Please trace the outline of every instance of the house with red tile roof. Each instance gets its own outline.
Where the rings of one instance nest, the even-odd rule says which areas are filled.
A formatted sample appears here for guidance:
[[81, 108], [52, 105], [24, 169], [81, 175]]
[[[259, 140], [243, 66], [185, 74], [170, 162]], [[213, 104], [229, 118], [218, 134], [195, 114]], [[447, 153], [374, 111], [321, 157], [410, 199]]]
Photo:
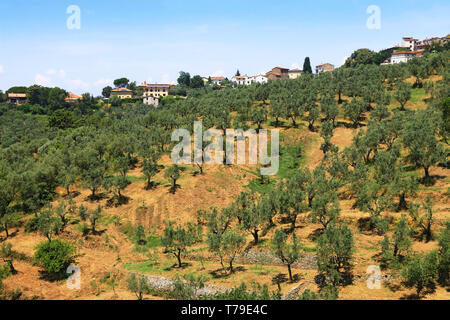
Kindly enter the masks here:
[[334, 69], [334, 65], [333, 65], [329, 63], [322, 63], [324, 64], [317, 65], [316, 68], [316, 73], [318, 74], [324, 72], [332, 72]]
[[211, 82], [217, 85], [221, 85], [221, 84], [225, 79], [225, 77], [210, 77], [209, 80], [210, 78]]
[[275, 67], [265, 75], [269, 80], [288, 79], [289, 77], [289, 69], [287, 68], [279, 67]]
[[67, 97], [65, 99], [66, 102], [71, 103], [75, 103], [82, 99], [82, 97], [71, 92], [69, 92]]
[[111, 97], [116, 96], [120, 98], [121, 99], [128, 99], [133, 97], [133, 91], [126, 88], [116, 88], [111, 91]]

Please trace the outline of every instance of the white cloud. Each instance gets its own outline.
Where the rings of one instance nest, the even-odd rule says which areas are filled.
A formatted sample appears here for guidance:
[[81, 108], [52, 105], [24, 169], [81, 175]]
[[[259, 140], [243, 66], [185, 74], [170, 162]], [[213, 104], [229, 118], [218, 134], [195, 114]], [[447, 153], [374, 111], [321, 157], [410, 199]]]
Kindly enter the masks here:
[[35, 84], [43, 86], [50, 86], [51, 82], [51, 78], [40, 74], [37, 74], [35, 77]]
[[54, 75], [58, 72], [54, 69], [50, 69], [46, 71], [46, 74], [49, 75]]
[[300, 69], [300, 67], [298, 63], [294, 63], [291, 65], [291, 69]]
[[0, 65], [0, 73], [3, 73], [4, 72], [4, 68], [3, 65]]

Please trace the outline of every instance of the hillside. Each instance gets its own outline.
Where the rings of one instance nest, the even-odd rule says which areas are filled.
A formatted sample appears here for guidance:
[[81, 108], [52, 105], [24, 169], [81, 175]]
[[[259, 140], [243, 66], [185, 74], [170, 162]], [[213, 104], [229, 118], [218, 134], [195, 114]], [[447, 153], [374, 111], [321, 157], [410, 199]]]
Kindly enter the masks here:
[[[325, 169], [325, 183], [315, 176], [305, 185], [319, 188], [316, 197], [329, 195], [336, 198], [325, 205], [326, 215], [335, 201], [338, 206], [338, 216], [331, 218], [330, 225], [347, 225], [353, 236], [354, 247], [347, 278], [338, 282], [339, 299], [450, 299], [448, 287], [436, 283], [435, 288], [417, 297], [415, 287], [407, 288], [401, 270], [415, 253], [428, 253], [439, 248], [439, 238], [450, 218], [450, 178], [448, 166], [448, 145], [442, 130], [437, 128], [425, 137], [435, 138], [437, 147], [445, 151], [445, 155], [429, 160], [428, 177], [424, 177], [424, 168], [410, 161], [407, 128], [422, 125], [428, 130], [427, 123], [442, 118], [440, 94], [448, 93], [448, 56], [445, 65], [422, 80], [433, 89], [412, 88], [416, 77], [395, 78], [395, 90], [386, 89], [390, 74], [383, 83], [371, 77], [372, 68], [351, 70], [354, 74], [342, 81], [350, 84], [342, 92], [343, 104], [339, 104], [335, 80], [326, 76], [268, 83], [270, 87], [258, 86], [247, 89], [210, 93], [183, 101], [177, 101], [160, 111], [142, 112], [142, 106], [128, 105], [102, 113], [94, 113], [73, 128], [52, 129], [44, 134], [38, 126], [24, 130], [18, 123], [26, 123], [25, 114], [2, 113], [2, 175], [8, 181], [8, 172], [13, 171], [24, 180], [29, 170], [38, 170], [32, 179], [38, 181], [29, 198], [26, 192], [18, 192], [3, 212], [15, 211], [14, 219], [6, 220], [7, 214], [2, 215], [2, 222], [8, 225], [8, 237], [3, 227], [0, 243], [12, 245], [15, 274], [7, 276], [3, 281], [5, 292], [21, 291], [21, 299], [135, 299], [135, 295], [126, 287], [130, 272], [173, 279], [189, 274], [206, 276], [206, 284], [232, 289], [244, 282], [249, 286], [254, 282], [268, 286], [269, 292], [277, 292], [278, 286], [274, 279], [278, 276], [287, 277], [287, 267], [272, 254], [271, 243], [277, 229], [294, 232], [300, 242], [302, 256], [292, 267], [295, 281], [282, 280], [280, 293], [285, 294], [297, 286], [317, 293], [322, 288], [317, 284], [319, 240], [328, 227], [312, 217], [313, 207], [303, 208], [296, 213], [294, 220], [295, 228], [290, 230], [292, 222], [283, 215], [281, 209], [272, 217], [276, 226], [260, 228], [258, 244], [254, 245], [254, 238], [250, 233], [242, 231], [246, 241], [235, 258], [233, 272], [223, 268], [217, 255], [209, 250], [207, 225], [203, 226], [203, 236], [182, 255], [183, 266], [179, 268], [174, 254], [166, 254], [161, 240], [169, 220], [179, 227], [190, 222], [200, 226], [198, 212], [234, 208], [236, 214], [243, 210], [235, 200], [244, 192], [257, 199], [250, 204], [258, 205], [269, 191], [281, 193], [301, 190], [282, 187], [304, 170]], [[253, 128], [280, 129], [281, 143], [280, 168], [277, 175], [262, 183], [258, 174], [259, 166], [245, 165], [205, 165], [203, 175], [195, 165], [182, 165], [175, 192], [165, 173], [171, 168], [169, 131], [178, 126], [188, 126], [196, 116], [220, 129], [224, 125], [245, 125]], [[68, 213], [68, 224], [52, 237], [75, 245], [76, 251], [73, 263], [81, 269], [81, 290], [69, 290], [65, 280], [52, 280], [39, 263], [33, 261], [37, 244], [48, 240], [39, 229], [26, 233], [26, 227], [51, 205], [53, 209], [71, 198], [74, 206], [95, 210], [100, 204], [102, 211], [94, 232], [89, 232], [76, 210]], [[122, 186], [114, 179], [110, 188], [94, 185], [95, 199], [83, 178], [89, 174], [82, 172], [84, 155], [104, 148], [102, 156], [108, 164], [104, 176], [125, 178], [129, 182]], [[395, 231], [403, 214], [411, 231], [409, 244], [399, 261], [393, 259], [383, 267], [380, 244], [386, 236], [393, 241]], [[163, 149], [157, 162], [158, 169], [150, 189], [141, 168], [148, 155], [138, 149], [126, 149], [134, 143], [146, 146], [147, 142], [156, 150], [162, 142]], [[60, 176], [66, 166], [59, 153], [67, 140], [71, 160], [80, 171], [69, 185], [69, 196]], [[405, 190], [405, 199], [410, 209], [413, 203], [423, 205], [418, 211], [422, 218], [419, 223], [408, 209], [396, 210], [398, 188], [403, 187], [410, 178], [416, 182], [414, 191]], [[367, 286], [367, 267], [380, 266], [385, 280], [380, 289], [370, 290]], [[426, 203], [432, 203], [432, 237], [428, 242], [421, 238], [420, 223], [426, 223]], [[50, 189], [40, 177], [53, 174], [52, 169], [42, 169], [46, 160], [59, 178], [48, 185], [58, 184], [48, 203], [43, 190]], [[395, 97], [401, 83], [409, 85], [410, 95], [403, 110]], [[375, 216], [388, 223], [384, 233], [370, 225]], [[375, 215], [370, 208], [370, 204], [381, 205], [379, 199], [393, 202]], [[370, 131], [381, 123], [390, 131], [380, 138]], [[21, 141], [4, 143], [12, 131], [23, 132]], [[145, 295], [145, 299], [163, 299], [165, 294], [153, 290]], [[318, 111], [312, 130], [309, 124], [315, 107]], [[360, 105], [364, 107], [355, 118], [351, 111]], [[226, 108], [233, 120], [224, 117], [220, 108]], [[360, 178], [356, 178], [357, 167], [367, 173]], [[35, 209], [28, 203], [39, 200], [43, 203]], [[230, 228], [237, 230], [240, 222], [233, 220]], [[322, 129], [332, 122], [331, 135]], [[368, 78], [364, 86], [354, 86], [364, 78]], [[16, 129], [10, 124], [9, 118], [15, 118]], [[376, 121], [379, 111], [388, 113]], [[328, 139], [330, 151], [322, 151]], [[351, 110], [346, 107], [350, 102], [356, 104]], [[388, 93], [388, 103], [380, 102]], [[417, 145], [423, 134], [411, 143]], [[332, 115], [331, 107], [336, 107], [337, 114]], [[125, 170], [121, 161], [128, 158]], [[385, 69], [374, 67], [381, 75]], [[403, 118], [389, 122], [398, 115]], [[281, 124], [275, 126], [277, 116]], [[331, 169], [340, 165], [345, 169]], [[371, 95], [381, 90], [378, 97]], [[366, 163], [362, 158], [368, 152]], [[145, 128], [150, 134], [140, 132]], [[320, 190], [321, 183], [327, 186]]]

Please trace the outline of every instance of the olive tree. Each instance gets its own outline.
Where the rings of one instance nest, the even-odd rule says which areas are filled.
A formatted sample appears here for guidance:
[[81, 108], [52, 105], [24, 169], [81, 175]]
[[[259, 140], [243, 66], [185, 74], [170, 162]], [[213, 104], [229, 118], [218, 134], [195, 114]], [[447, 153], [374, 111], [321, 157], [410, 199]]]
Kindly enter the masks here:
[[276, 230], [271, 242], [271, 250], [276, 257], [277, 257], [287, 266], [290, 280], [292, 282], [294, 281], [291, 268], [292, 264], [296, 262], [301, 256], [300, 251], [301, 248], [295, 232], [292, 233], [290, 245], [288, 242], [288, 234], [281, 230]]

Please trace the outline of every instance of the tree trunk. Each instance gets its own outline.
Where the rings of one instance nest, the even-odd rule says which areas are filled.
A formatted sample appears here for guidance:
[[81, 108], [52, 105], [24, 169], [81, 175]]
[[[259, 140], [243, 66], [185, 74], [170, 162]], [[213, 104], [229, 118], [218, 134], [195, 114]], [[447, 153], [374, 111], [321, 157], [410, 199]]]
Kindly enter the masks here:
[[430, 242], [432, 237], [431, 226], [431, 221], [429, 221], [427, 225], [426, 232], [426, 243]]
[[181, 256], [181, 249], [178, 249], [178, 253], [176, 255], [178, 262], [178, 267], [180, 268], [182, 267]]
[[66, 188], [67, 196], [70, 197], [70, 185], [67, 185]]
[[403, 211], [408, 209], [405, 193], [402, 193], [399, 197], [399, 202], [397, 210], [398, 212]]
[[230, 274], [234, 273], [233, 272], [233, 259], [230, 259], [229, 265], [230, 267]]
[[430, 177], [429, 171], [429, 167], [424, 167], [425, 175], [425, 179], [429, 179]]
[[291, 268], [291, 264], [288, 264], [287, 267], [288, 267], [289, 279], [292, 283], [293, 281], [292, 271]]
[[296, 226], [296, 224], [297, 216], [296, 216], [292, 218], [291, 221], [291, 228], [294, 233]]
[[4, 224], [5, 234], [6, 232], [6, 238], [10, 237], [9, 236], [9, 234], [8, 225], [6, 221]]
[[9, 267], [11, 274], [13, 275], [17, 274], [17, 272], [14, 267], [13, 265], [13, 261], [12, 260], [8, 260], [6, 261]]
[[254, 244], [257, 245], [258, 243], [259, 237], [258, 232], [260, 231], [255, 229], [252, 233], [252, 234], [254, 238]]

